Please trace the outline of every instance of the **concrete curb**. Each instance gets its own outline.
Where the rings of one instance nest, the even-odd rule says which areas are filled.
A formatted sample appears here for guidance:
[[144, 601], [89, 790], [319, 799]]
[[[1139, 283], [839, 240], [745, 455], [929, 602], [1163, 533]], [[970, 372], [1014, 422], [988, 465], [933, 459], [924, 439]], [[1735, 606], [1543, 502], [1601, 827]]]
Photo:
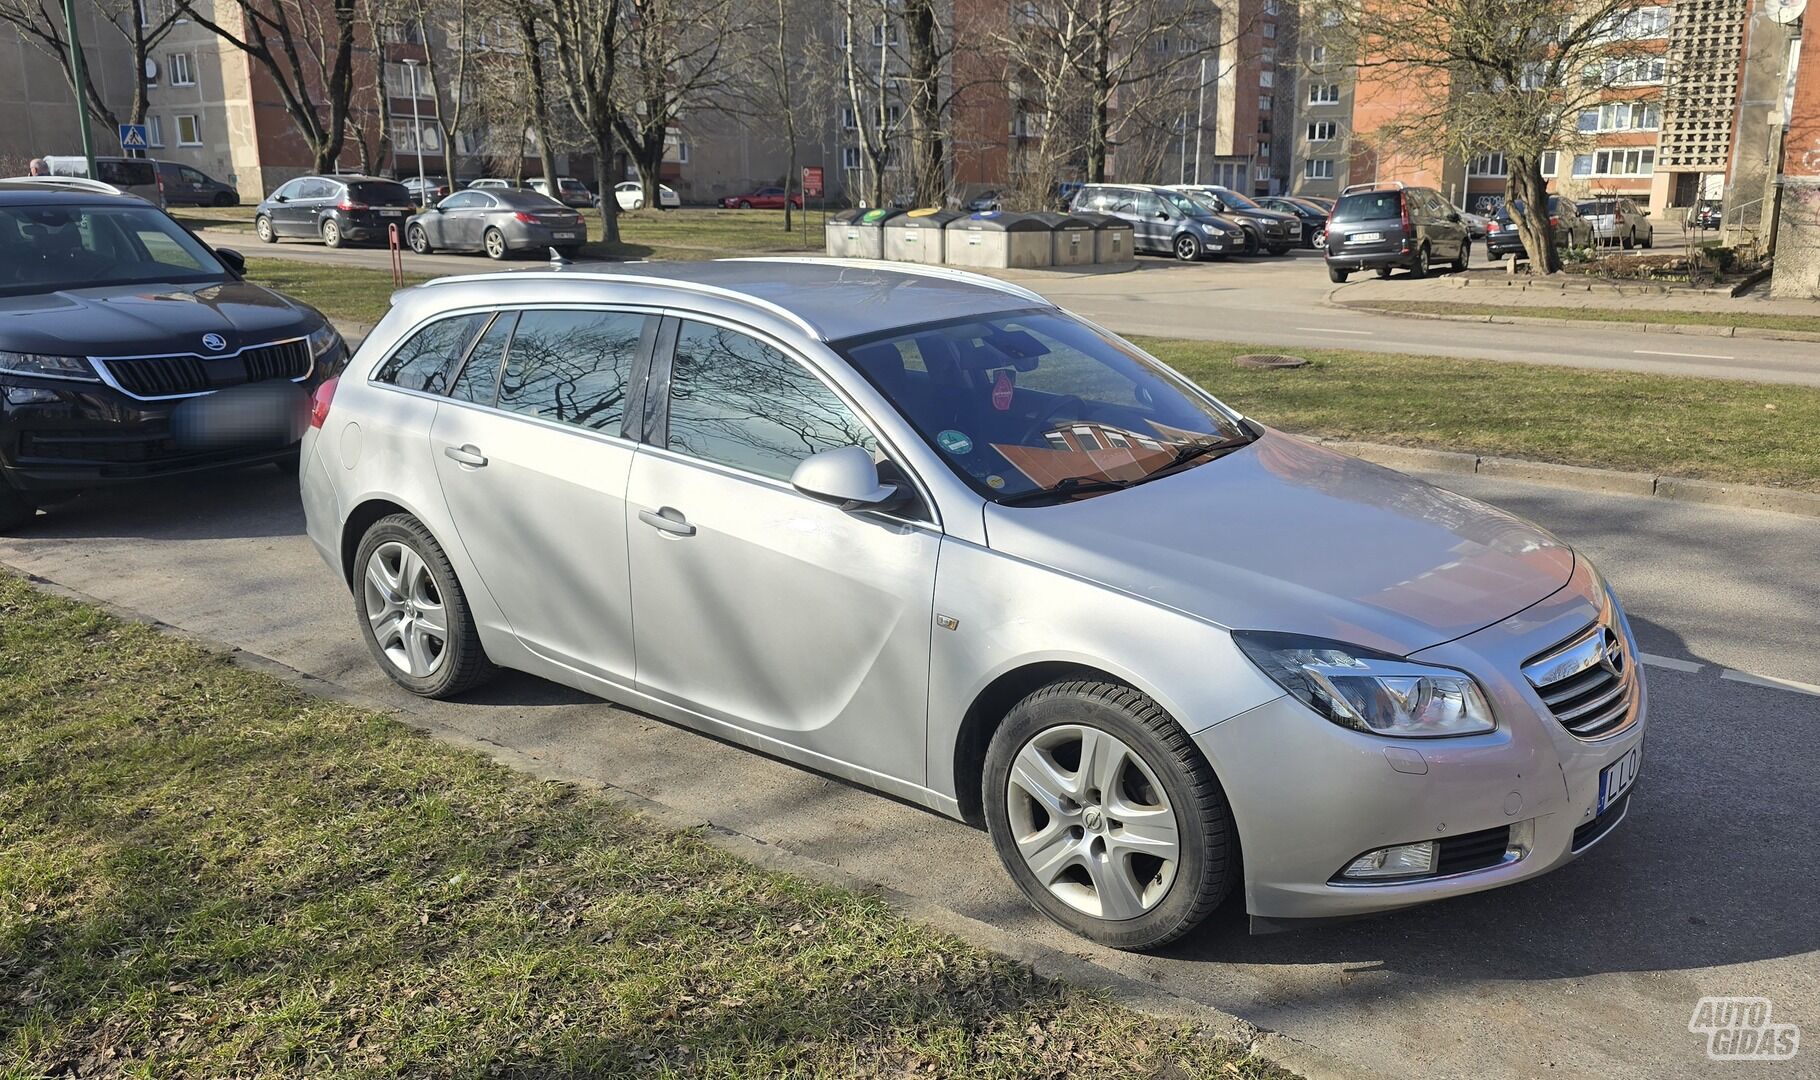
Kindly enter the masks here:
[[1695, 324], [1618, 322], [1606, 320], [1577, 319], [1495, 314], [1451, 314], [1403, 311], [1376, 307], [1366, 302], [1347, 302], [1334, 299], [1330, 292], [1329, 305], [1340, 309], [1401, 318], [1483, 323], [1596, 328], [1603, 330], [1628, 329], [1643, 332], [1694, 336], [1813, 342], [1820, 342], [1820, 332]]
[[1309, 440], [1375, 463], [1402, 470], [1487, 475], [1599, 493], [1647, 496], [1679, 501], [1775, 512], [1820, 519], [1820, 493], [1576, 466], [1523, 459], [1511, 459], [1456, 452], [1316, 437]]
[[420, 703], [386, 701], [298, 669], [277, 660], [189, 630], [1, 562], [0, 566], [48, 593], [95, 606], [122, 620], [143, 624], [182, 639], [247, 670], [270, 676], [313, 696], [382, 713], [445, 744], [482, 755], [503, 766], [547, 782], [573, 785], [669, 830], [694, 832], [714, 847], [760, 867], [879, 898], [904, 917], [1022, 964], [1040, 976], [1096, 992], [1127, 1008], [1172, 1021], [1188, 1023], [1267, 1062], [1311, 1080], [1392, 1080], [1388, 1075], [1358, 1066], [1316, 1047], [1260, 1027], [1229, 1012], [1201, 1004], [1144, 981], [1106, 968], [1087, 956], [1067, 952], [856, 875], [844, 869], [559, 766], [529, 753], [467, 734], [444, 723]]

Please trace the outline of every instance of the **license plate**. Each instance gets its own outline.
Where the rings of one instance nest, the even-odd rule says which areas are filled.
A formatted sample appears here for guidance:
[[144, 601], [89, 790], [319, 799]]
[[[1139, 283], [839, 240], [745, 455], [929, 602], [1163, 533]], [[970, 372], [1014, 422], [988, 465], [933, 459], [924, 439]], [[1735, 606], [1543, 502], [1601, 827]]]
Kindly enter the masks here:
[[1619, 759], [1601, 770], [1599, 785], [1599, 795], [1596, 813], [1602, 814], [1629, 790], [1637, 777], [1640, 765], [1641, 747], [1640, 743]]
[[575, 233], [571, 231], [565, 232], [560, 231], [552, 233], [553, 238], [559, 240], [570, 240], [575, 238]]
[[381, 210], [379, 214], [383, 217], [398, 217], [402, 216], [404, 212], [401, 210]]
[[1353, 233], [1348, 239], [1349, 242], [1374, 242], [1381, 241], [1383, 237], [1382, 233], [1378, 232]]

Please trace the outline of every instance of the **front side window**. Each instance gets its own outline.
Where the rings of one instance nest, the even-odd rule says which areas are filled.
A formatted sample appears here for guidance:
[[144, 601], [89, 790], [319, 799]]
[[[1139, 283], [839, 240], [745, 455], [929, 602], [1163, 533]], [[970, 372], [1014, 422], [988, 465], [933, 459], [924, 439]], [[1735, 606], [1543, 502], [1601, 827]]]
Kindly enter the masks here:
[[512, 338], [498, 390], [497, 405], [504, 410], [617, 435], [623, 423], [629, 378], [649, 317], [638, 313], [574, 310], [530, 311], [522, 313]]
[[1140, 482], [1251, 441], [1251, 433], [1235, 419], [1141, 352], [1066, 315], [1050, 310], [931, 324], [837, 345], [850, 362], [870, 379], [949, 465], [985, 497], [1005, 502], [1060, 498], [1091, 481], [1096, 490]]
[[440, 395], [447, 389], [448, 383], [473, 339], [489, 318], [484, 314], [468, 314], [440, 320], [418, 330], [374, 371], [373, 381]]
[[778, 480], [788, 480], [798, 464], [813, 453], [858, 444], [877, 455], [877, 443], [871, 432], [828, 386], [791, 357], [747, 334], [706, 323], [684, 322], [679, 329], [671, 372], [667, 448], [679, 453]]
[[209, 250], [162, 213], [147, 206], [130, 206], [123, 203], [104, 206], [45, 206], [17, 205], [0, 207], [0, 295], [25, 295], [74, 287], [84, 288], [136, 284], [202, 284], [228, 281], [229, 274]]

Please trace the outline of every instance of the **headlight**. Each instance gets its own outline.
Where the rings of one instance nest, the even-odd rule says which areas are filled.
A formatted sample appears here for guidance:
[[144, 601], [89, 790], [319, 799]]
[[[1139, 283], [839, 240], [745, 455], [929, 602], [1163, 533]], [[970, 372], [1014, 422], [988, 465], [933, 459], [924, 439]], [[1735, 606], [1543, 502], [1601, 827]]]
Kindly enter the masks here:
[[332, 326], [326, 323], [322, 327], [309, 335], [308, 342], [312, 359], [319, 359], [333, 348], [342, 343], [342, 339]]
[[23, 375], [37, 377], [98, 382], [99, 378], [92, 364], [85, 357], [79, 357], [0, 351], [0, 373]]
[[1339, 642], [1282, 633], [1236, 631], [1233, 638], [1248, 657], [1281, 686], [1331, 722], [1362, 732], [1385, 736], [1421, 738], [1465, 735], [1491, 731], [1496, 727], [1483, 692], [1470, 676], [1455, 670], [1411, 662]]

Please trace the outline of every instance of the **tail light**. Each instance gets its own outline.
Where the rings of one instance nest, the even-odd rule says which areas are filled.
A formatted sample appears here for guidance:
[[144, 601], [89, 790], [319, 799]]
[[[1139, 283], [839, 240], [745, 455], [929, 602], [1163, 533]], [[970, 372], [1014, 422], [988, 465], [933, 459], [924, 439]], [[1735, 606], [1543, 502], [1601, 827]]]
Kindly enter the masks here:
[[536, 215], [522, 211], [518, 211], [513, 214], [514, 219], [522, 223], [529, 224], [539, 224], [540, 220]]
[[1502, 226], [1497, 220], [1492, 220], [1487, 223], [1487, 233], [1496, 233], [1502, 231]]
[[357, 202], [344, 198], [337, 204], [337, 208], [343, 211], [359, 211], [369, 209], [368, 204], [361, 202]]
[[1404, 239], [1403, 250], [1408, 251], [1414, 239], [1414, 230], [1406, 195], [1399, 198], [1401, 221]]
[[1551, 215], [1549, 218], [1550, 227], [1558, 227], [1560, 223], [1560, 220], [1558, 216]]
[[338, 385], [339, 375], [328, 379], [318, 386], [312, 397], [309, 423], [311, 428], [319, 429], [324, 426]]

